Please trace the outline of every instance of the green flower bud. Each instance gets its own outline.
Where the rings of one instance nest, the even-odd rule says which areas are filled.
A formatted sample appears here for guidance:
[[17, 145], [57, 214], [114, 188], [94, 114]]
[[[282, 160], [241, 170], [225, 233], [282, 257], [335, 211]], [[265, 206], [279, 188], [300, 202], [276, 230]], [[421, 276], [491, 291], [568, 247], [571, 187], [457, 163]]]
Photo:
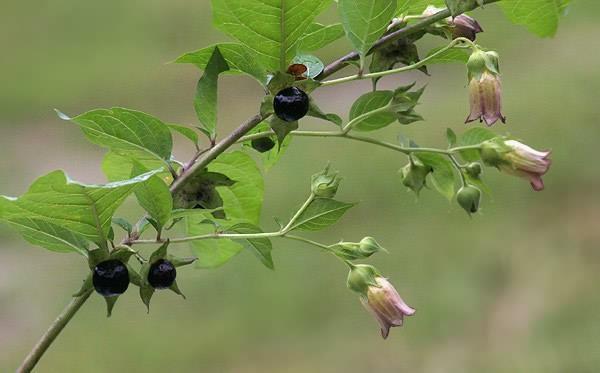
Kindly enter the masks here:
[[482, 167], [480, 163], [474, 162], [475, 163], [470, 163], [466, 168], [465, 170], [470, 177], [477, 179], [481, 175], [482, 171]]
[[346, 260], [352, 260], [365, 259], [380, 251], [385, 251], [385, 249], [379, 245], [375, 239], [371, 237], [364, 237], [359, 243], [343, 242], [330, 246], [330, 250], [337, 256]]
[[457, 194], [457, 201], [462, 208], [469, 214], [476, 213], [479, 209], [480, 202], [481, 198], [481, 193], [479, 189], [473, 186], [468, 185], [460, 189]]
[[324, 198], [333, 198], [337, 192], [341, 179], [337, 174], [329, 174], [329, 164], [323, 171], [312, 176], [311, 181], [311, 190], [313, 194], [317, 197]]
[[421, 162], [417, 160], [411, 160], [411, 162], [402, 169], [401, 172], [402, 181], [403, 185], [414, 191], [417, 195], [426, 184], [426, 179], [428, 174], [432, 171], [431, 167], [425, 165]]
[[347, 285], [349, 289], [354, 291], [365, 296], [367, 295], [370, 286], [378, 286], [376, 278], [380, 276], [376, 268], [372, 266], [368, 265], [364, 265], [353, 265], [348, 275], [347, 281]]

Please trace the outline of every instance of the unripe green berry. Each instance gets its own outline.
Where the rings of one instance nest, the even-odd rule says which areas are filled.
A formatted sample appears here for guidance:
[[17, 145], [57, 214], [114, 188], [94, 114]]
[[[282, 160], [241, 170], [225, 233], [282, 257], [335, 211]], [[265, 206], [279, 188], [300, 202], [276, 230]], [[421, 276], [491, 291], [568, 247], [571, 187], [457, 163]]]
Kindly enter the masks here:
[[460, 206], [469, 214], [476, 213], [479, 209], [480, 202], [481, 198], [481, 193], [479, 189], [473, 186], [468, 185], [460, 189], [457, 194], [457, 201]]

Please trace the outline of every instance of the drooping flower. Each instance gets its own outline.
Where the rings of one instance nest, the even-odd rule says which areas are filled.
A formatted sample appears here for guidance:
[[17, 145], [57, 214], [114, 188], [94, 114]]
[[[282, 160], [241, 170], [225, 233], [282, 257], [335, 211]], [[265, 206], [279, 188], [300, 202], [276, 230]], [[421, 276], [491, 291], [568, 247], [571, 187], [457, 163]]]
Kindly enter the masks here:
[[373, 267], [368, 265], [354, 265], [348, 277], [348, 287], [353, 290], [361, 294], [361, 301], [365, 307], [372, 313], [380, 324], [381, 334], [384, 339], [388, 338], [390, 327], [403, 326], [404, 316], [412, 316], [416, 311], [405, 303], [392, 284], [385, 278], [378, 274], [377, 270]]
[[508, 174], [518, 176], [529, 180], [532, 187], [535, 191], [540, 191], [544, 189], [544, 184], [542, 178], [548, 171], [552, 163], [550, 157], [552, 151], [538, 151], [516, 140], [511, 140], [493, 139], [484, 143], [480, 151], [483, 161], [488, 165], [493, 166]]
[[493, 125], [500, 119], [504, 124], [506, 120], [502, 113], [502, 90], [498, 64], [498, 55], [494, 52], [486, 52], [479, 50], [475, 50], [471, 55], [467, 64], [469, 80], [470, 113], [465, 122], [468, 123], [477, 120], [484, 122], [489, 126]]
[[542, 178], [548, 171], [551, 165], [551, 158], [550, 160], [551, 151], [538, 151], [524, 144], [514, 140], [509, 140], [504, 143], [513, 149], [511, 152], [507, 152], [505, 156], [509, 163], [500, 166], [501, 170], [507, 173], [522, 177], [528, 179], [535, 191], [540, 191], [544, 189], [544, 184]]
[[475, 42], [477, 32], [478, 33], [484, 32], [479, 23], [473, 18], [464, 14], [462, 14], [457, 16], [451, 20], [452, 27], [452, 33], [454, 38], [463, 37]]
[[[473, 18], [465, 14], [462, 14], [455, 17], [448, 17], [438, 22], [431, 27], [431, 31], [435, 34], [449, 38], [451, 37], [455, 39], [459, 37], [465, 37], [472, 41], [476, 40], [476, 34], [483, 32], [483, 30], [479, 23]], [[422, 12], [423, 16], [431, 16], [444, 10], [444, 8], [440, 8], [430, 5]]]

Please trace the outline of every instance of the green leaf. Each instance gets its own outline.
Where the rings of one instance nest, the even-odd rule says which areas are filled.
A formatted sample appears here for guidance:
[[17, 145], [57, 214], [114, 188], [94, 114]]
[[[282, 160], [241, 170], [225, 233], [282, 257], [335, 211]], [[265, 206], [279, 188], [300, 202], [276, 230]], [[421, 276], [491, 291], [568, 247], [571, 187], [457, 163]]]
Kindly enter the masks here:
[[364, 60], [368, 52], [375, 43], [385, 32], [391, 20], [395, 16], [397, 0], [338, 0], [338, 6], [343, 26], [347, 36], [356, 50], [358, 51], [361, 57], [361, 67], [364, 67]]
[[298, 49], [301, 52], [310, 52], [318, 50], [342, 38], [346, 34], [341, 23], [338, 23], [326, 26], [317, 23], [313, 23], [308, 28], [304, 36], [300, 39]]
[[422, 14], [425, 9], [430, 5], [437, 7], [441, 7], [445, 8], [445, 0], [398, 0], [398, 10], [397, 14], [405, 14], [418, 15]]
[[[431, 59], [427, 63], [428, 65], [437, 64], [453, 63], [457, 62], [466, 64], [469, 58], [469, 54], [465, 50], [456, 48], [452, 48], [442, 53]], [[431, 56], [439, 51], [445, 47], [437, 47], [428, 52], [427, 57]]]
[[292, 64], [301, 64], [307, 67], [306, 77], [313, 79], [314, 78], [321, 74], [325, 67], [323, 62], [317, 57], [312, 55], [306, 54], [298, 55], [292, 60]]
[[217, 114], [218, 88], [218, 78], [221, 73], [228, 70], [229, 66], [223, 57], [218, 47], [215, 47], [212, 55], [206, 67], [203, 75], [200, 79], [197, 85], [196, 94], [194, 105], [197, 116], [204, 129], [208, 134], [210, 139], [213, 140], [216, 138]]
[[169, 128], [160, 120], [142, 112], [119, 108], [93, 110], [72, 119], [62, 113], [58, 113], [62, 119], [69, 120], [79, 125], [88, 139], [93, 143], [109, 149], [115, 153], [135, 158], [146, 159], [150, 157], [165, 161], [170, 160], [172, 149], [172, 138]]
[[455, 146], [457, 142], [457, 136], [455, 132], [450, 128], [447, 128], [446, 134], [449, 145], [451, 147]]
[[27, 192], [18, 198], [0, 197], [0, 219], [18, 228], [25, 236], [31, 242], [52, 250], [71, 251], [80, 251], [84, 248], [83, 239], [88, 240], [106, 249], [107, 236], [111, 226], [111, 220], [116, 210], [129, 194], [133, 192], [140, 183], [144, 182], [154, 175], [155, 171], [125, 181], [103, 185], [85, 185], [69, 180], [62, 171], [55, 171], [36, 180]]
[[323, 198], [316, 198], [298, 218], [292, 228], [308, 231], [317, 231], [328, 227], [334, 224], [343, 216], [346, 211], [356, 204], [346, 203], [331, 199]]
[[380, 112], [369, 116], [366, 114], [382, 108], [390, 104], [394, 96], [394, 91], [374, 91], [363, 95], [356, 100], [350, 110], [350, 120], [352, 121], [361, 116], [366, 115], [364, 119], [354, 124], [353, 128], [359, 131], [373, 131], [384, 127], [392, 123], [397, 120], [397, 116], [391, 111]]
[[505, 14], [513, 23], [526, 26], [529, 31], [541, 37], [545, 37], [554, 36], [558, 28], [559, 18], [565, 2], [557, 0], [504, 0], [499, 3]]
[[300, 39], [320, 12], [331, 3], [331, 0], [268, 0], [212, 0], [214, 23], [216, 27], [239, 41], [250, 49], [256, 54], [256, 58], [270, 71], [285, 71], [289, 63], [296, 54]]
[[175, 62], [178, 63], [187, 63], [196, 65], [200, 69], [205, 70], [214, 51], [217, 46], [230, 69], [224, 72], [224, 74], [238, 74], [242, 73], [250, 76], [258, 81], [262, 85], [266, 84], [267, 71], [256, 58], [253, 51], [242, 44], [234, 43], [220, 43], [192, 52], [187, 53], [179, 57]]
[[445, 0], [445, 3], [448, 9], [450, 10], [452, 17], [459, 15], [475, 7], [479, 4], [483, 4], [483, 0]]
[[191, 141], [195, 146], [198, 150], [199, 138], [198, 133], [193, 129], [187, 126], [180, 125], [176, 124], [167, 124], [167, 125], [171, 130], [172, 131], [178, 133]]
[[273, 116], [269, 121], [269, 125], [272, 130], [276, 135], [278, 142], [280, 148], [285, 140], [291, 132], [298, 129], [299, 125], [298, 121], [290, 122], [284, 121], [277, 117], [278, 116]]
[[[243, 249], [242, 245], [231, 240], [227, 239], [207, 239], [203, 240], [192, 241], [190, 245], [197, 258], [197, 266], [200, 268], [216, 268], [226, 263], [236, 255]], [[209, 219], [222, 226], [230, 226], [231, 222], [224, 220], [215, 219], [209, 213], [201, 214], [194, 216], [188, 216], [186, 219], [187, 236], [197, 236], [215, 233], [215, 226], [212, 224], [207, 224], [205, 221]]]
[[[271, 254], [272, 248], [271, 241], [267, 238], [248, 238], [246, 239], [238, 239], [234, 240], [243, 244], [246, 248], [250, 249], [267, 268], [274, 269], [273, 259]], [[241, 234], [254, 234], [263, 233], [261, 229], [251, 224], [242, 223], [234, 226], [229, 229], [230, 232]]]
[[10, 203], [6, 198], [0, 198], [0, 213], [1, 219], [20, 232], [25, 240], [34, 245], [56, 252], [76, 252], [87, 257], [88, 241], [80, 235], [49, 222], [39, 219], [24, 217], [14, 217], [6, 218], [5, 215], [13, 206], [4, 206]]
[[317, 105], [312, 98], [310, 100], [309, 111], [307, 115], [313, 117], [325, 120], [330, 122], [340, 127], [342, 126], [343, 122], [342, 118], [337, 115], [332, 113], [328, 114], [324, 113]]
[[[171, 217], [171, 212], [173, 209], [173, 199], [169, 188], [164, 181], [155, 175], [149, 178], [138, 186], [135, 192], [135, 194], [139, 203], [158, 224], [160, 228], [164, 227]], [[134, 165], [131, 176], [134, 177], [147, 172], [148, 171], [144, 166], [137, 162]]]
[[[469, 130], [464, 133], [460, 140], [459, 145], [464, 146], [477, 145], [497, 137], [498, 136], [489, 130], [484, 128], [477, 127]], [[471, 162], [478, 161], [480, 157], [479, 151], [475, 149], [476, 150], [464, 150], [460, 152], [461, 157], [467, 161]]]
[[[275, 165], [281, 158], [287, 150], [292, 140], [292, 136], [287, 136], [281, 144], [277, 147], [275, 147], [269, 151], [260, 154], [265, 170], [267, 171]], [[248, 134], [251, 134], [265, 132], [271, 129], [267, 122], [263, 122], [254, 128], [255, 129]], [[251, 141], [248, 141], [243, 145], [251, 148]], [[277, 141], [276, 140], [273, 135], [273, 141]]]
[[259, 222], [263, 199], [264, 189], [264, 182], [261, 174], [253, 159], [248, 155], [240, 151], [222, 154], [207, 167], [209, 171], [223, 174], [234, 181], [234, 185], [217, 187], [219, 193], [223, 200], [223, 206], [228, 219], [247, 221], [256, 224]]
[[[406, 66], [414, 64], [420, 61], [418, 50], [414, 43], [415, 39], [402, 38], [377, 49], [373, 54], [369, 68], [370, 73], [386, 71], [394, 68], [396, 64], [400, 63]], [[427, 67], [422, 65], [419, 70], [428, 75]], [[381, 77], [372, 79], [375, 88]], [[420, 37], [422, 33], [417, 35]]]
[[450, 160], [444, 155], [433, 153], [419, 153], [415, 156], [426, 165], [430, 166], [434, 170], [431, 174], [431, 178], [433, 185], [438, 192], [445, 196], [448, 200], [452, 200], [454, 198], [456, 186], [455, 173], [454, 167]]
[[[130, 178], [134, 163], [135, 162], [142, 164], [147, 169], [153, 170], [164, 167], [164, 162], [156, 159], [155, 157], [140, 154], [140, 156], [133, 159], [127, 156], [120, 155], [113, 152], [108, 152], [105, 156], [102, 162], [102, 170], [110, 182], [125, 180]], [[162, 178], [171, 179], [171, 174], [166, 170], [156, 175]]]

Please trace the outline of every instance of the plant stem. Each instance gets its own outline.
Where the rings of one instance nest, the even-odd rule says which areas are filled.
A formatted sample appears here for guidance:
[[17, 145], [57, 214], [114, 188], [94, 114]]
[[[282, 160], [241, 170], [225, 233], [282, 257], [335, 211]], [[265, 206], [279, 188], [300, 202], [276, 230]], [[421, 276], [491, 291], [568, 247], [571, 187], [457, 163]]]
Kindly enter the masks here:
[[[445, 9], [431, 16], [424, 18], [417, 22], [408, 25], [397, 31], [387, 34], [376, 42], [369, 53], [370, 54], [389, 43], [413, 34], [439, 21], [451, 16], [449, 9]], [[352, 52], [335, 61], [327, 66], [318, 78], [320, 79], [324, 79], [332, 75], [347, 66], [349, 62], [354, 61], [359, 59], [359, 54], [356, 52]], [[465, 9], [465, 12], [472, 10], [479, 6], [474, 2], [468, 9]], [[488, 4], [494, 3], [501, 0], [484, 0], [483, 3]]]
[[85, 303], [92, 293], [92, 289], [80, 296], [73, 298], [71, 301], [51, 325], [30, 352], [16, 372], [19, 373], [24, 373], [31, 372], [44, 353], [63, 329], [69, 322], [84, 303]]
[[[205, 152], [198, 152], [196, 157], [180, 175], [175, 175], [171, 167], [169, 167], [175, 179], [170, 189], [172, 194], [177, 193], [197, 172], [201, 172], [206, 166], [233, 145], [239, 142], [245, 135], [268, 117], [257, 115], [250, 118], [226, 137], [217, 143]], [[16, 372], [30, 372], [59, 334], [89, 297], [93, 291], [89, 291], [85, 294], [72, 300], [34, 347]], [[438, 21], [450, 16], [450, 11], [446, 9], [387, 35], [381, 38], [373, 47], [369, 53], [393, 41], [400, 39], [416, 32]], [[356, 52], [351, 52], [326, 66], [324, 70], [317, 79], [321, 81], [347, 66], [348, 62], [358, 59], [360, 55]], [[390, 143], [379, 142], [379, 145], [406, 153], [407, 150]], [[354, 140], [374, 143], [370, 139], [353, 136], [345, 136]], [[500, 0], [484, 0], [485, 5]], [[321, 134], [313, 134], [313, 136], [325, 136]], [[475, 5], [470, 9], [464, 9], [468, 11], [474, 9]], [[332, 136], [343, 137], [337, 134]], [[308, 131], [305, 136], [310, 136]]]
[[470, 40], [461, 37], [455, 39], [446, 46], [416, 63], [395, 69], [372, 73], [366, 74], [359, 74], [323, 82], [321, 86], [330, 86], [349, 82], [357, 80], [373, 79], [409, 71], [417, 69], [427, 64], [431, 60], [462, 43], [465, 43], [473, 49], [474, 45]]

